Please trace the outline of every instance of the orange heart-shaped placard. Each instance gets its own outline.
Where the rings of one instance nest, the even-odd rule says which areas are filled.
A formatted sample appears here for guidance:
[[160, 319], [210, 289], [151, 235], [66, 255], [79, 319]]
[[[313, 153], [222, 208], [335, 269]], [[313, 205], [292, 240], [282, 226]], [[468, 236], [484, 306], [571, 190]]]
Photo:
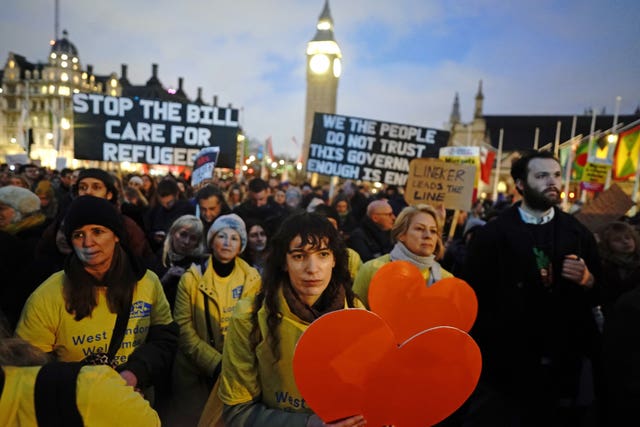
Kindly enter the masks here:
[[370, 425], [424, 426], [437, 423], [455, 411], [469, 396], [477, 384], [481, 368], [481, 355], [478, 347], [467, 333], [452, 327], [439, 327], [420, 332], [399, 346], [395, 344], [397, 340], [390, 328], [377, 314], [363, 310], [350, 309], [333, 312], [323, 316], [311, 324], [298, 341], [293, 361], [293, 367], [296, 383], [307, 403], [326, 423], [361, 413]]
[[400, 343], [419, 332], [423, 330], [439, 326], [452, 326], [467, 332], [471, 329], [476, 317], [478, 305], [474, 290], [464, 281], [454, 277], [442, 279], [427, 287], [424, 279], [419, 269], [414, 265], [405, 261], [394, 261], [383, 266], [373, 276], [369, 287], [368, 298], [371, 310], [379, 314], [389, 325]]

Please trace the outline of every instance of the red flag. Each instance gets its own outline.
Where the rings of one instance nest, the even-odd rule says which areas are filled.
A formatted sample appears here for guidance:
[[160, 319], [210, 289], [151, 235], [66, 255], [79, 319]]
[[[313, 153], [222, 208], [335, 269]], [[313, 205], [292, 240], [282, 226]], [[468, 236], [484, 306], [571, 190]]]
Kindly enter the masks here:
[[484, 183], [488, 184], [490, 183], [491, 175], [496, 154], [493, 148], [489, 148], [483, 145], [480, 149], [480, 157], [481, 179]]
[[275, 157], [273, 151], [272, 142], [272, 138], [273, 137], [269, 136], [266, 141], [266, 145], [267, 151], [268, 156], [273, 160]]

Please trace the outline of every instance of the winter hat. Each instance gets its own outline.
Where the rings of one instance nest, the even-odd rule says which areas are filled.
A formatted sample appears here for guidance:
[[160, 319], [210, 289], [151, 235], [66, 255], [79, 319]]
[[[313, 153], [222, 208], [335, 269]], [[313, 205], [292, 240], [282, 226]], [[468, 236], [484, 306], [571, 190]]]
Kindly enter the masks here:
[[116, 203], [118, 199], [118, 191], [115, 185], [115, 181], [113, 177], [107, 172], [101, 169], [95, 168], [89, 168], [87, 169], [83, 169], [79, 174], [76, 185], [76, 195], [77, 193], [77, 186], [83, 179], [88, 178], [94, 178], [99, 180], [103, 182], [109, 192], [113, 194], [111, 201], [112, 203]]
[[5, 186], [0, 188], [0, 202], [13, 208], [22, 217], [39, 211], [41, 207], [40, 200], [38, 196], [30, 190], [16, 186]]
[[238, 215], [234, 214], [220, 215], [213, 223], [210, 228], [207, 235], [207, 243], [209, 244], [215, 235], [221, 230], [225, 228], [230, 228], [236, 231], [239, 235], [241, 239], [241, 248], [240, 252], [243, 252], [246, 246], [247, 240], [247, 235], [245, 223]]
[[129, 181], [127, 182], [136, 184], [140, 186], [141, 186], [145, 183], [144, 182], [142, 178], [138, 176], [132, 176], [129, 180]]
[[124, 228], [121, 216], [113, 205], [108, 200], [87, 195], [79, 197], [72, 202], [64, 219], [64, 230], [67, 240], [71, 243], [71, 233], [75, 230], [89, 224], [95, 224], [103, 226], [113, 231], [116, 236], [122, 239], [124, 234]]

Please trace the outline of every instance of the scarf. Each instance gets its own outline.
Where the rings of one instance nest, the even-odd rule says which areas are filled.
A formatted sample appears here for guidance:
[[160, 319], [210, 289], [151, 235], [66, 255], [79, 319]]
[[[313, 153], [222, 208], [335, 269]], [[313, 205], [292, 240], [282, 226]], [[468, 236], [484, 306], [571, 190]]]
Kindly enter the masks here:
[[434, 255], [425, 257], [419, 256], [408, 250], [402, 242], [397, 242], [389, 254], [391, 261], [396, 261], [400, 260], [409, 262], [418, 267], [420, 271], [429, 270], [429, 278], [426, 286], [430, 286], [434, 283], [442, 278], [440, 265], [435, 259]]
[[346, 295], [344, 288], [342, 286], [338, 286], [336, 291], [330, 291], [331, 283], [316, 302], [311, 307], [302, 301], [293, 287], [290, 283], [283, 284], [283, 294], [287, 304], [292, 313], [299, 317], [303, 321], [310, 323], [324, 314], [344, 308]]
[[3, 228], [2, 230], [12, 235], [15, 235], [21, 231], [25, 230], [39, 226], [45, 222], [46, 218], [44, 214], [40, 212], [38, 212], [22, 218], [22, 219], [14, 223], [12, 223]]

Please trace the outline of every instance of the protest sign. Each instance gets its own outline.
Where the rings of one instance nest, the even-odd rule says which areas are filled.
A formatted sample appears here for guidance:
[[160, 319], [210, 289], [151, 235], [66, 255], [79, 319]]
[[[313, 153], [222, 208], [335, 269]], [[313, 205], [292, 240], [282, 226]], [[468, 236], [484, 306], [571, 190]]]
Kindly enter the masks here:
[[445, 208], [452, 209], [469, 210], [471, 206], [476, 172], [474, 165], [445, 162], [437, 159], [426, 158], [428, 159], [415, 159], [411, 161], [404, 197], [409, 204], [443, 204]]
[[191, 178], [191, 184], [195, 189], [204, 182], [213, 179], [213, 172], [220, 152], [219, 147], [207, 147], [200, 151], [195, 158]]
[[611, 170], [611, 165], [593, 162], [588, 162], [584, 168], [582, 176], [581, 188], [585, 190], [600, 192], [604, 189], [608, 172]]
[[220, 151], [217, 162], [218, 167], [235, 168], [239, 110], [214, 106], [182, 103], [171, 101], [106, 96], [101, 94], [78, 93], [73, 95], [74, 127], [74, 157], [78, 159], [121, 162], [125, 161], [152, 164], [192, 166], [195, 157], [202, 148], [218, 146]]
[[599, 195], [589, 202], [574, 216], [593, 233], [598, 233], [608, 224], [621, 218], [634, 204], [632, 200], [617, 184], [613, 184], [606, 190], [598, 194]]
[[307, 171], [349, 179], [370, 181], [403, 186], [407, 181], [410, 160], [417, 158], [437, 157], [439, 148], [445, 146], [448, 140], [449, 132], [427, 128], [331, 114], [315, 113], [314, 122], [308, 156]]

